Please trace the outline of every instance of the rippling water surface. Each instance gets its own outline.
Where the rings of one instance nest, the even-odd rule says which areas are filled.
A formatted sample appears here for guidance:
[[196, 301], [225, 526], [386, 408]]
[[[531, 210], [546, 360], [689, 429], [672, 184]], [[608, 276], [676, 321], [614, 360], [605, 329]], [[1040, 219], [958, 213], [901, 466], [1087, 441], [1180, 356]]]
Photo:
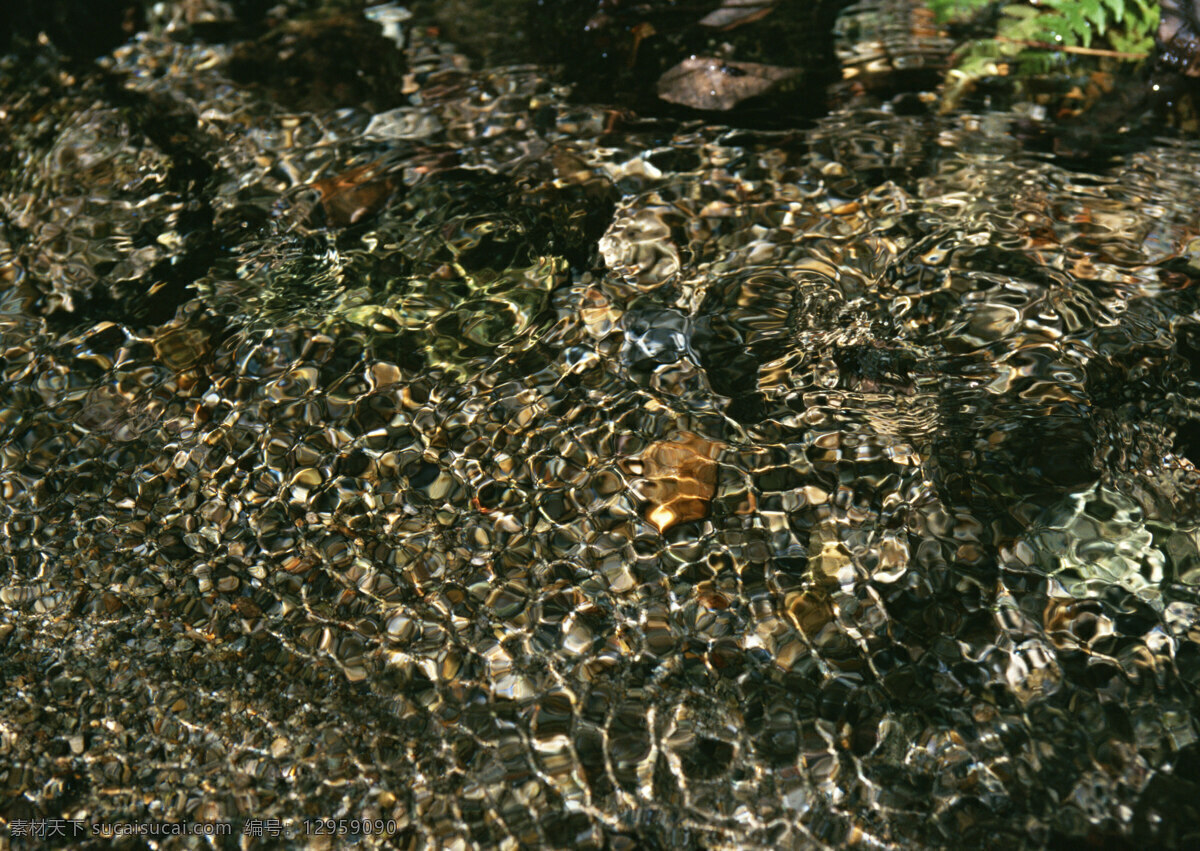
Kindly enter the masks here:
[[123, 821], [289, 819], [324, 817], [394, 819], [396, 847], [1181, 847], [1195, 841], [1200, 791], [1200, 473], [1200, 145], [1156, 137], [1105, 160], [1060, 161], [1022, 145], [1015, 112], [949, 114], [854, 104], [796, 130], [736, 129], [710, 121], [654, 118], [581, 102], [541, 66], [477, 69], [424, 26], [404, 30], [401, 62], [365, 94], [304, 90], [332, 106], [297, 111], [257, 76], [238, 82], [239, 53], [224, 44], [143, 34], [113, 51], [96, 76], [76, 79], [49, 59], [3, 61], [4, 110], [13, 145], [0, 185], [0, 817]]

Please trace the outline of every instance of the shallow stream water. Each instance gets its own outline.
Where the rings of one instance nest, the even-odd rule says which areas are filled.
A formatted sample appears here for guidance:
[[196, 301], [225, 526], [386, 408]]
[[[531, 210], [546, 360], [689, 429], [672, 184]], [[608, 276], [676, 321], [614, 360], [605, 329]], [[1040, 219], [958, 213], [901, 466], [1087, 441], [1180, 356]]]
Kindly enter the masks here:
[[[10, 141], [0, 192], [0, 819], [231, 822], [230, 847], [277, 842], [242, 834], [247, 819], [285, 820], [298, 847], [329, 845], [304, 819], [369, 819], [392, 825], [354, 841], [408, 848], [1187, 847], [1200, 831], [1200, 472], [1200, 144], [1182, 134], [1149, 135], [1100, 156], [1064, 160], [1028, 144], [1025, 114], [1013, 109], [942, 114], [901, 99], [856, 100], [813, 119], [745, 124], [603, 104], [546, 65], [472, 62], [431, 23], [390, 5], [372, 13], [389, 34], [331, 17], [319, 43], [397, 53], [346, 84], [282, 36], [254, 43], [287, 57], [277, 77], [180, 3], [84, 73], [45, 52], [0, 59], [0, 106]], [[904, 56], [870, 27], [905, 4], [881, 2], [842, 12], [842, 61]], [[205, 847], [209, 840], [178, 837], [157, 847]]]

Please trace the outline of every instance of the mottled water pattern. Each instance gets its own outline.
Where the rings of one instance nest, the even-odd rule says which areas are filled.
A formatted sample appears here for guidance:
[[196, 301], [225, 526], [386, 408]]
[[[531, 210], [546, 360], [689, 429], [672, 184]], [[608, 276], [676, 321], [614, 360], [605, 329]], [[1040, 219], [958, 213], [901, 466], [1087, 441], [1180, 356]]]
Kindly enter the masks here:
[[[227, 79], [228, 48], [142, 36], [113, 54], [116, 93], [49, 82], [30, 106], [8, 105], [23, 165], [0, 185], [0, 601], [0, 816], [123, 820], [342, 817], [395, 819], [397, 848], [612, 848], [1065, 847], [1069, 841], [1183, 847], [1197, 840], [1200, 643], [1200, 303], [1200, 146], [1161, 139], [1086, 174], [1021, 148], [1008, 115], [903, 116], [867, 107], [834, 112], [810, 131], [766, 132], [640, 120], [576, 103], [534, 66], [474, 71], [428, 32], [413, 32], [403, 48], [421, 89], [401, 108], [297, 114]], [[167, 153], [130, 102], [198, 119]]]

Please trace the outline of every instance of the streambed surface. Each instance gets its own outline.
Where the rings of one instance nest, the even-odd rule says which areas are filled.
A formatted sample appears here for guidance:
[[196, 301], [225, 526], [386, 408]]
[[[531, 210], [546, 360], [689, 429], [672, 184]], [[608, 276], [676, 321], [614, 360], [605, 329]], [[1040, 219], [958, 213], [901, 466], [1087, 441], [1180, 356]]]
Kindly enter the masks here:
[[[514, 61], [482, 26], [460, 32], [422, 7], [304, 10], [277, 20], [215, 2], [154, 6], [139, 31], [84, 64], [43, 45], [0, 59], [0, 108], [7, 141], [0, 185], [0, 819], [232, 822], [232, 839], [170, 838], [156, 847], [271, 847], [278, 839], [242, 835], [247, 819], [286, 821], [296, 847], [321, 846], [304, 819], [370, 819], [389, 827], [354, 841], [403, 848], [693, 848], [1184, 847], [1196, 841], [1200, 812], [1200, 471], [1200, 146], [1185, 134], [1149, 135], [1110, 153], [1066, 159], [1033, 146], [1017, 109], [939, 111], [916, 96], [835, 99], [811, 115], [692, 112], [667, 98], [613, 103], [551, 62]], [[946, 47], [886, 2], [839, 8], [839, 53], [845, 66], [883, 57], [908, 72]], [[461, 21], [505, 5], [455, 3]]]

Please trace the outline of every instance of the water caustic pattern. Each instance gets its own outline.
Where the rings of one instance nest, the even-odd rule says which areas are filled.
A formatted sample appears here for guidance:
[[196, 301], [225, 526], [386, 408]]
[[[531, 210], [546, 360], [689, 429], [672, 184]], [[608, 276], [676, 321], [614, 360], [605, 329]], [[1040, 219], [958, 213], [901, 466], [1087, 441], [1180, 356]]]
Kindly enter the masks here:
[[936, 116], [848, 107], [805, 131], [764, 132], [645, 120], [572, 102], [538, 67], [474, 70], [426, 30], [403, 32], [404, 106], [296, 113], [231, 78], [232, 48], [144, 34], [114, 52], [100, 80], [68, 80], [58, 67], [2, 70], [30, 81], [25, 99], [5, 95], [15, 154], [0, 191], [0, 602], [0, 816], [101, 821], [378, 818], [395, 820], [398, 834], [360, 840], [409, 848], [1073, 847], [1070, 843], [1185, 846], [1196, 840], [1200, 639], [1200, 304], [1200, 148], [1162, 140], [1086, 174], [1020, 149], [1007, 114]]

